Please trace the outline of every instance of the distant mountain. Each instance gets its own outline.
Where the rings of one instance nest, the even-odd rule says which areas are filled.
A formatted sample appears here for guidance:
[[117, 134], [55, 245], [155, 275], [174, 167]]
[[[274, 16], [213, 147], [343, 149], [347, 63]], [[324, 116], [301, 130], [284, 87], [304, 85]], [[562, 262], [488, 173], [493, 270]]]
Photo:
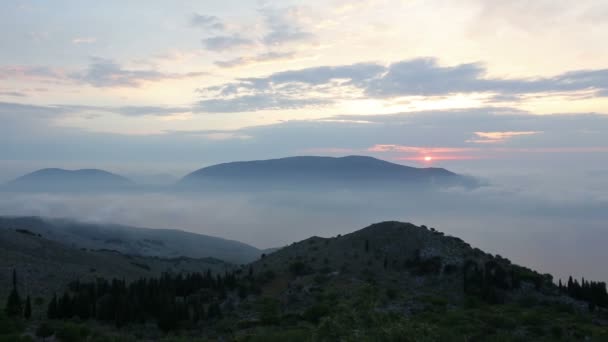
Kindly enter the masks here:
[[13, 190], [36, 191], [76, 191], [99, 190], [116, 190], [127, 189], [135, 185], [133, 182], [126, 178], [103, 170], [95, 169], [68, 170], [56, 168], [46, 168], [25, 175], [18, 178], [7, 184], [6, 188]]
[[42, 236], [46, 238], [66, 245], [95, 250], [112, 250], [133, 255], [164, 257], [183, 257], [198, 258], [211, 257], [234, 263], [246, 263], [254, 260], [263, 253], [255, 247], [239, 242], [205, 235], [170, 229], [158, 229], [140, 228], [109, 224], [94, 224], [58, 219], [44, 219], [37, 217], [0, 217], [0, 229], [23, 229]]
[[337, 187], [354, 188], [388, 186], [427, 187], [437, 185], [474, 185], [473, 180], [441, 168], [416, 168], [393, 163], [366, 156], [329, 157], [309, 156], [300, 156], [277, 159], [234, 162], [215, 165], [203, 168], [187, 175], [178, 183], [178, 187], [185, 188], [205, 187], [212, 189], [219, 187], [290, 188], [317, 186], [324, 187]]

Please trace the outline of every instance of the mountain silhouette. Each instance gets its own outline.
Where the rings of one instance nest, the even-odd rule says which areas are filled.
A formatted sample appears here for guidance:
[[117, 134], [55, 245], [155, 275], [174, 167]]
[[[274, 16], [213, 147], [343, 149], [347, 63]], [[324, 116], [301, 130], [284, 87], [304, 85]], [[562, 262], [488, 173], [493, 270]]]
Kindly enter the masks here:
[[472, 180], [442, 168], [417, 168], [393, 163], [367, 156], [326, 157], [314, 156], [299, 156], [276, 159], [233, 162], [209, 166], [190, 173], [180, 180], [178, 184], [181, 188], [204, 186], [211, 188], [224, 187], [290, 187], [311, 186], [356, 188], [374, 186], [390, 186], [427, 187], [437, 185], [472, 185]]

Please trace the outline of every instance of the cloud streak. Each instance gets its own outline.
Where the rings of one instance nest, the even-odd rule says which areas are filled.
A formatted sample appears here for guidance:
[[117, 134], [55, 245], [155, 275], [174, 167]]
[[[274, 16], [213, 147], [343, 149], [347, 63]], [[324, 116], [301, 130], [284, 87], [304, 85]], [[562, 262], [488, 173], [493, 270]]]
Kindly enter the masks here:
[[71, 73], [70, 78], [75, 81], [89, 84], [95, 87], [138, 87], [147, 82], [155, 82], [170, 79], [180, 79], [198, 77], [208, 74], [205, 72], [172, 73], [161, 72], [156, 70], [148, 69], [127, 69], [112, 60], [100, 58], [93, 58], [86, 71]]
[[202, 45], [208, 50], [217, 51], [221, 51], [230, 50], [239, 47], [245, 47], [253, 45], [255, 43], [251, 39], [245, 38], [238, 34], [231, 35], [224, 35], [207, 38], [202, 39]]

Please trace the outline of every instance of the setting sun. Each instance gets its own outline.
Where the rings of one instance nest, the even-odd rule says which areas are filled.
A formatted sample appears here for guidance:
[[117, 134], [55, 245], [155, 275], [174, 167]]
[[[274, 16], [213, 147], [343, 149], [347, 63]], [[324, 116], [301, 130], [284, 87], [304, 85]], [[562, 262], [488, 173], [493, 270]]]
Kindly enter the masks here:
[[433, 158], [430, 156], [425, 156], [424, 159], [424, 161], [428, 161], [426, 162], [432, 161]]

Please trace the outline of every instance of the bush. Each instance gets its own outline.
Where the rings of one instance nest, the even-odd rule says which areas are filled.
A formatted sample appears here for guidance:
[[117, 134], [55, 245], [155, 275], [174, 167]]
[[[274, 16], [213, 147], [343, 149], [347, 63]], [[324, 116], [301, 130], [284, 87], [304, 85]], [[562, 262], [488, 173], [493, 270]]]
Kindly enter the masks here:
[[292, 274], [296, 276], [300, 276], [305, 275], [310, 272], [310, 268], [303, 262], [301, 261], [297, 261], [290, 264], [289, 269]]
[[280, 306], [278, 300], [268, 297], [264, 297], [259, 300], [256, 305], [260, 320], [262, 324], [269, 325], [275, 324], [279, 323], [280, 310]]
[[56, 337], [60, 340], [64, 342], [76, 342], [85, 340], [90, 334], [90, 330], [85, 326], [67, 322], [58, 328], [56, 332]]
[[323, 304], [315, 304], [310, 307], [304, 311], [302, 315], [304, 319], [312, 323], [317, 324], [320, 322], [321, 318], [329, 314], [330, 310], [330, 306]]

